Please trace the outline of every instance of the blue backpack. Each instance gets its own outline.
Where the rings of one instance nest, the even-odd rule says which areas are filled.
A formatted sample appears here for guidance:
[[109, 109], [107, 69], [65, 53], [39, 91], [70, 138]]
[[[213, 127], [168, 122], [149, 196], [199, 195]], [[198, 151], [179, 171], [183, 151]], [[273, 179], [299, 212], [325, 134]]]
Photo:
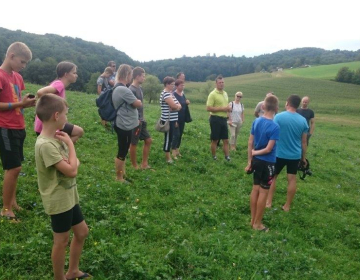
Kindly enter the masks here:
[[112, 99], [112, 94], [114, 89], [118, 86], [120, 86], [120, 84], [116, 84], [113, 88], [108, 88], [104, 90], [96, 100], [96, 104], [98, 108], [98, 112], [102, 120], [113, 122], [111, 121], [115, 121], [117, 113], [120, 108], [125, 102], [122, 103], [119, 107], [115, 109]]

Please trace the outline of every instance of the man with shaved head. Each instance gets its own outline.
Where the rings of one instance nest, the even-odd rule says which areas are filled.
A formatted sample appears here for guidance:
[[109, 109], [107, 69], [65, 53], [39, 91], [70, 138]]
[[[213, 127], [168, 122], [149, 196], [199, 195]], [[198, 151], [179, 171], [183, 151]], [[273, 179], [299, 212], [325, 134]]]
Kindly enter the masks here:
[[310, 100], [308, 96], [306, 96], [302, 98], [301, 104], [301, 108], [298, 108], [296, 112], [303, 116], [306, 120], [308, 124], [309, 128], [307, 136], [307, 145], [309, 145], [309, 140], [313, 133], [315, 128], [315, 124], [314, 111], [308, 108], [309, 102]]

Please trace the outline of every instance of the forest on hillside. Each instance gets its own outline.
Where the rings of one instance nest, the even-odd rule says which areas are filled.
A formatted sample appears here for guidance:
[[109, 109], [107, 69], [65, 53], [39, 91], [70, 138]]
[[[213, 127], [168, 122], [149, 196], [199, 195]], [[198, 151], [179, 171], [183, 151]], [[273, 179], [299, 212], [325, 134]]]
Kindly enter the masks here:
[[21, 31], [12, 31], [0, 27], [0, 63], [4, 57], [8, 46], [15, 41], [25, 42], [33, 52], [33, 59], [22, 73], [25, 80], [32, 83], [44, 85], [52, 81], [55, 77], [55, 70], [57, 63], [64, 60], [73, 61], [78, 67], [79, 78], [77, 82], [69, 87], [73, 90], [88, 91], [95, 86], [97, 76], [101, 74], [109, 61], [113, 60], [119, 65], [123, 63], [143, 67], [147, 73], [157, 76], [161, 80], [166, 76], [174, 76], [181, 71], [186, 73], [186, 79], [190, 81], [201, 81], [212, 80], [219, 74], [228, 77], [263, 71], [271, 72], [279, 68], [302, 67], [306, 65], [323, 65], [360, 60], [360, 49], [356, 51], [328, 50], [317, 48], [301, 48], [289, 50], [282, 50], [274, 53], [251, 57], [218, 56], [214, 55], [210, 56], [184, 57], [179, 58], [145, 62], [137, 62], [124, 53], [110, 46], [99, 43], [85, 41], [79, 38], [64, 37], [53, 34], [38, 35]]

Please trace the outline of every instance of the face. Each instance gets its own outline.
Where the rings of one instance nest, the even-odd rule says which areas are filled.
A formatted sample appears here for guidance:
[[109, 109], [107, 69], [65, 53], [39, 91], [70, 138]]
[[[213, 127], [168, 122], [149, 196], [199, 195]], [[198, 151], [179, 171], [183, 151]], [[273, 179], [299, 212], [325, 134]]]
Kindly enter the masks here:
[[167, 84], [165, 88], [167, 92], [169, 92], [173, 91], [173, 90], [175, 86], [175, 82], [170, 83], [172, 84]]
[[116, 64], [113, 64], [110, 66], [115, 74], [116, 71]]
[[216, 82], [216, 88], [219, 90], [223, 90], [224, 88], [224, 79], [218, 79]]
[[145, 77], [145, 73], [142, 73], [142, 74], [136, 77], [136, 80], [140, 83], [138, 84], [142, 84], [145, 80], [147, 78]]
[[77, 71], [77, 67], [74, 67], [70, 72], [66, 73], [65, 74], [66, 78], [68, 79], [70, 83], [75, 83], [77, 79], [78, 76]]
[[58, 129], [63, 129], [65, 125], [67, 122], [67, 118], [68, 108], [66, 108], [61, 112], [56, 112], [55, 115], [55, 119], [58, 125]]
[[183, 81], [185, 81], [185, 74], [182, 74], [177, 78]]
[[182, 83], [180, 84], [176, 87], [181, 93], [184, 89], [185, 85], [186, 84]]
[[307, 98], [303, 98], [302, 101], [302, 108], [307, 108], [309, 104], [309, 99]]
[[235, 96], [235, 100], [237, 101], [241, 101], [242, 99], [242, 94], [237, 93]]
[[22, 70], [27, 66], [28, 60], [24, 57], [19, 55], [11, 54], [11, 67], [13, 71], [18, 72]]

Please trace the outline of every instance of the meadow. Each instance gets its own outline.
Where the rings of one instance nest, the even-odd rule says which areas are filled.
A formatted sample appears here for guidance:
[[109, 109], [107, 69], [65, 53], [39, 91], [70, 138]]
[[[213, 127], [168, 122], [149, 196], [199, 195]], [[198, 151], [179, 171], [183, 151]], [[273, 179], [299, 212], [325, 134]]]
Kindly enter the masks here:
[[[194, 102], [190, 105], [193, 122], [186, 125], [181, 151], [183, 157], [171, 165], [166, 164], [162, 150], [163, 134], [153, 131], [160, 112], [159, 104], [145, 104], [145, 114], [153, 140], [150, 157], [150, 164], [154, 170], [139, 171], [132, 169], [128, 159], [126, 169], [132, 183], [128, 185], [115, 182], [114, 158], [116, 153], [116, 134], [106, 130], [100, 125], [95, 103], [96, 96], [75, 92], [66, 92], [70, 106], [68, 120], [83, 127], [86, 135], [76, 144], [77, 155], [81, 163], [77, 179], [81, 206], [90, 229], [81, 260], [81, 269], [95, 275], [94, 279], [234, 279], [359, 279], [360, 263], [360, 161], [359, 157], [360, 99], [360, 86], [292, 76], [286, 73], [244, 75], [225, 79], [225, 88], [231, 100], [237, 90], [244, 93], [245, 121], [238, 143], [238, 150], [231, 154], [231, 162], [224, 161], [222, 151], [218, 150], [218, 161], [213, 161], [210, 154], [208, 114], [205, 109], [207, 83], [186, 83], [186, 96]], [[278, 96], [283, 109], [288, 94], [310, 95], [310, 106], [316, 113], [316, 130], [311, 139], [307, 157], [314, 175], [298, 182], [298, 189], [291, 211], [285, 214], [280, 208], [286, 198], [286, 179], [284, 174], [280, 175], [272, 209], [265, 210], [264, 222], [270, 229], [269, 233], [255, 232], [250, 227], [249, 195], [252, 188], [252, 177], [245, 173], [247, 142], [255, 105], [271, 90]], [[29, 108], [26, 112], [27, 132], [23, 169], [18, 184], [18, 202], [25, 209], [17, 214], [22, 223], [12, 224], [0, 219], [0, 279], [52, 279], [51, 255], [52, 236], [49, 218], [44, 212], [37, 186], [33, 147], [36, 139], [33, 129], [34, 110]], [[33, 92], [41, 86], [27, 85], [28, 91]], [[138, 148], [138, 159], [141, 158], [142, 142]]]

